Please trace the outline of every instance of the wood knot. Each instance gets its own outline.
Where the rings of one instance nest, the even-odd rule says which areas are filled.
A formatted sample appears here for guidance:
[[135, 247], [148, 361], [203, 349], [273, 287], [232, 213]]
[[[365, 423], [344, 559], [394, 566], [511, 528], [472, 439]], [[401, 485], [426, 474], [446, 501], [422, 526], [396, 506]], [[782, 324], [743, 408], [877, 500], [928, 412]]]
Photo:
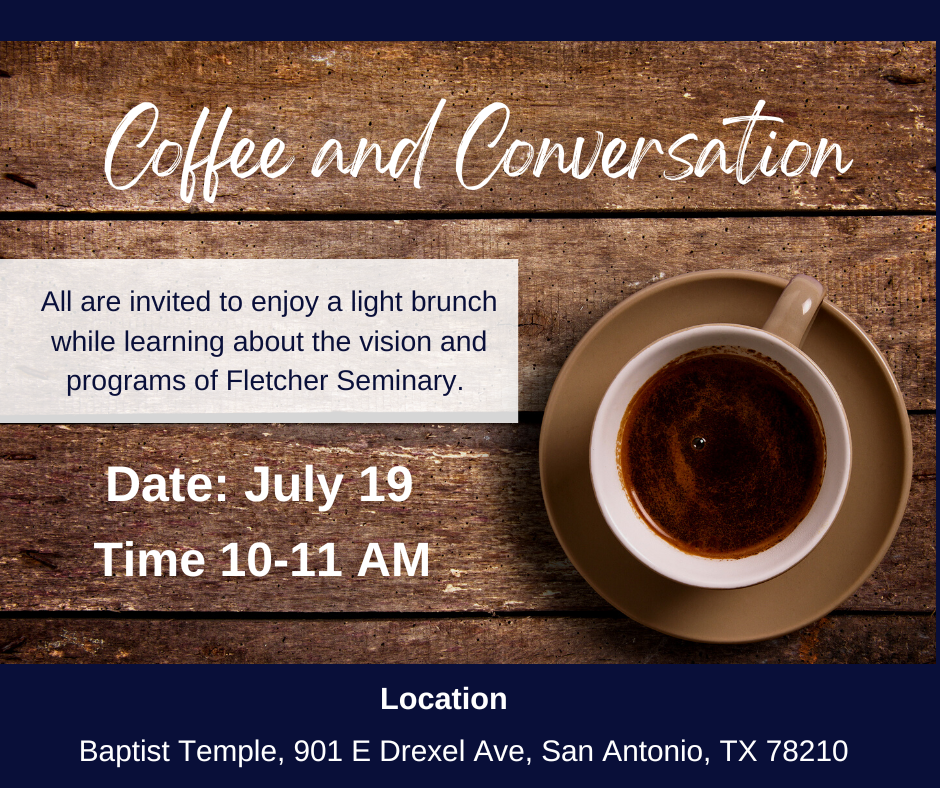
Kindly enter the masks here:
[[926, 78], [919, 75], [909, 74], [904, 74], [897, 72], [886, 72], [881, 77], [892, 84], [903, 85], [909, 85], [922, 84], [926, 82]]
[[24, 635], [9, 642], [1, 646], [0, 647], [0, 655], [4, 655], [8, 654], [26, 642], [26, 636]]
[[5, 173], [3, 177], [8, 180], [28, 187], [33, 189], [37, 189], [37, 185], [30, 180], [20, 175], [12, 173]]
[[553, 335], [555, 327], [555, 320], [554, 315], [536, 307], [520, 317], [518, 325], [519, 332], [521, 336], [533, 336], [546, 335], [549, 339]]
[[43, 552], [32, 550], [20, 550], [20, 556], [24, 557], [50, 569], [54, 570], [58, 569], [57, 564], [50, 560], [56, 556], [56, 554]]

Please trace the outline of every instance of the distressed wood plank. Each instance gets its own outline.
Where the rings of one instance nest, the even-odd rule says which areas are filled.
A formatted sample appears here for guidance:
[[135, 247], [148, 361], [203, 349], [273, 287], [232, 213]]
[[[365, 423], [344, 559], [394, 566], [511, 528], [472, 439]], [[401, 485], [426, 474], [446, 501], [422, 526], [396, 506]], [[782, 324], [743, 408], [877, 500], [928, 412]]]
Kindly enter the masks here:
[[936, 619], [931, 616], [873, 616], [837, 613], [790, 635], [755, 644], [715, 645], [692, 643], [661, 635], [624, 618], [590, 617], [560, 618], [509, 618], [405, 620], [184, 620], [0, 619], [0, 664], [63, 663], [344, 663], [451, 664], [590, 663], [652, 664], [673, 663], [779, 663], [802, 664], [853, 663], [934, 663], [936, 658]]
[[[914, 437], [914, 462], [912, 486], [906, 515], [890, 548], [872, 575], [841, 607], [856, 610], [903, 609], [907, 603], [899, 600], [919, 597], [923, 606], [911, 609], [935, 610], [936, 578], [936, 415], [915, 415], [910, 418]], [[932, 582], [934, 591], [928, 591]]]
[[[541, 499], [537, 455], [538, 427], [531, 425], [292, 425], [104, 426], [6, 425], [0, 432], [0, 610], [115, 610], [357, 613], [362, 612], [596, 611], [609, 609], [568, 562], [549, 525]], [[914, 415], [915, 477], [907, 513], [886, 560], [845, 607], [858, 610], [925, 611], [935, 608], [935, 416]], [[127, 465], [143, 472], [225, 474], [227, 500], [201, 503], [106, 502], [106, 466]], [[233, 540], [242, 543], [242, 556], [253, 541], [268, 542], [275, 557], [291, 558], [291, 548], [301, 541], [315, 546], [334, 541], [341, 578], [298, 578], [281, 568], [264, 578], [220, 576], [229, 564], [219, 550]], [[143, 549], [200, 549], [206, 553], [207, 569], [203, 578], [103, 577], [101, 553], [92, 544], [128, 540]], [[255, 488], [254, 465], [270, 465], [273, 472], [302, 473], [306, 462], [329, 477], [342, 472], [347, 478], [331, 511], [320, 513], [316, 503], [267, 501], [251, 505], [240, 492]], [[428, 577], [356, 576], [367, 544], [376, 541], [390, 558], [394, 541], [430, 543]], [[359, 472], [372, 464], [384, 468], [399, 464], [409, 466], [415, 481], [413, 496], [403, 504], [359, 502], [367, 487]]]
[[[400, 211], [807, 210], [822, 208], [929, 209], [935, 208], [935, 44], [844, 43], [380, 43], [20, 43], [0, 43], [0, 67], [11, 77], [0, 80], [0, 127], [5, 135], [0, 157], [0, 211], [185, 211], [178, 171], [163, 179], [150, 173], [126, 192], [110, 187], [104, 177], [105, 152], [112, 134], [128, 109], [145, 100], [162, 111], [154, 138], [143, 151], [128, 145], [119, 150], [116, 183], [127, 183], [166, 136], [186, 147], [202, 107], [212, 111], [195, 157], [205, 156], [225, 106], [234, 109], [221, 154], [246, 135], [261, 148], [273, 135], [283, 139], [296, 162], [276, 181], [257, 175], [242, 182], [223, 170], [216, 202], [192, 201], [199, 210], [287, 212]], [[493, 151], [482, 146], [499, 130], [495, 117], [486, 124], [468, 156], [467, 181], [471, 186], [490, 171], [513, 138], [531, 142], [537, 149], [545, 136], [563, 145], [569, 158], [577, 137], [586, 137], [585, 158], [592, 153], [596, 131], [626, 140], [628, 161], [638, 137], [660, 139], [664, 150], [688, 132], [699, 136], [679, 151], [694, 160], [710, 138], [720, 138], [735, 158], [744, 124], [723, 127], [722, 118], [749, 115], [759, 100], [766, 100], [765, 114], [780, 117], [775, 159], [793, 138], [817, 147], [822, 137], [839, 143], [854, 166], [841, 176], [829, 161], [818, 177], [762, 177], [743, 185], [713, 168], [703, 176], [670, 183], [662, 175], [681, 173], [684, 165], [652, 152], [634, 177], [613, 180], [598, 172], [582, 181], [548, 166], [542, 176], [499, 177], [478, 191], [465, 190], [455, 176], [458, 142], [477, 113], [492, 102], [503, 101], [513, 112], [505, 138]], [[448, 101], [435, 132], [418, 190], [409, 169], [398, 181], [377, 173], [370, 161], [356, 180], [332, 170], [318, 179], [309, 174], [316, 153], [329, 138], [339, 139], [348, 158], [362, 136], [380, 144], [386, 158], [401, 137], [417, 138], [441, 99]], [[753, 169], [768, 141], [769, 123], [755, 129], [745, 170]], [[141, 120], [132, 129], [135, 144], [147, 127]]]
[[911, 409], [934, 409], [936, 402], [935, 262], [935, 217], [789, 217], [785, 218], [474, 220], [422, 221], [205, 222], [71, 221], [0, 221], [0, 256], [8, 258], [215, 258], [230, 257], [309, 258], [354, 257], [439, 258], [503, 257], [519, 259], [519, 409], [542, 410], [559, 369], [582, 336], [600, 317], [626, 297], [650, 283], [686, 272], [719, 268], [746, 268], [788, 277], [800, 272], [813, 274], [828, 287], [828, 298], [862, 326], [886, 357]]

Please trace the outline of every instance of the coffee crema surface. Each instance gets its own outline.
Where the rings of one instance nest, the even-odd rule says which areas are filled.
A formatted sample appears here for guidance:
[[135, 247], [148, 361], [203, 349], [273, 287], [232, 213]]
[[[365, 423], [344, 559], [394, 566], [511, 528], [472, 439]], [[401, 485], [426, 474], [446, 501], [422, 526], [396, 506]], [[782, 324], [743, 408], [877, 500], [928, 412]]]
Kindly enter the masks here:
[[809, 512], [821, 487], [826, 457], [825, 437], [816, 408], [802, 385], [776, 362], [756, 352], [739, 348], [707, 348], [683, 355], [662, 368], [639, 389], [625, 412], [618, 442], [621, 480], [635, 510], [657, 533], [684, 552], [714, 558], [740, 558], [762, 552], [788, 536]]

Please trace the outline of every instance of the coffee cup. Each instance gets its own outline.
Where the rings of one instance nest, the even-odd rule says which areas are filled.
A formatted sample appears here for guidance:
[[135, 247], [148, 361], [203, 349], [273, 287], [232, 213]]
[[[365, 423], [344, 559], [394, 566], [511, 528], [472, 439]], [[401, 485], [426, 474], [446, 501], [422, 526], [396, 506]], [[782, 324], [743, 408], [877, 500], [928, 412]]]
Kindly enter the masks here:
[[656, 340], [631, 359], [610, 384], [595, 417], [590, 446], [591, 476], [597, 502], [612, 533], [636, 558], [660, 574], [684, 584], [706, 588], [738, 588], [761, 583], [792, 568], [818, 544], [838, 514], [848, 486], [851, 464], [851, 440], [847, 417], [836, 390], [818, 365], [800, 349], [826, 294], [822, 285], [810, 276], [798, 275], [787, 285], [762, 328], [721, 323], [692, 326]]

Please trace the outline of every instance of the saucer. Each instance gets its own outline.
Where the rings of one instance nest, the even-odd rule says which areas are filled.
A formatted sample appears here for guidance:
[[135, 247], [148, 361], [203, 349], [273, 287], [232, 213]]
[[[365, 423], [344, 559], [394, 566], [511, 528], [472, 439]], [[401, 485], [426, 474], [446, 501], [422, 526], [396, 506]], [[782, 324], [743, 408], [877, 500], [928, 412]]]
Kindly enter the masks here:
[[762, 327], [788, 280], [750, 271], [722, 270], [681, 275], [644, 288], [611, 310], [577, 344], [557, 377], [545, 410], [540, 437], [539, 458], [543, 497], [553, 529], [572, 563], [600, 595], [630, 618], [665, 634], [693, 641], [724, 643], [747, 642], [778, 637], [814, 622], [838, 606], [868, 578], [889, 548], [906, 508], [913, 464], [910, 426], [902, 394], [884, 358], [864, 332], [837, 307], [825, 301], [802, 348], [823, 370], [843, 401], [852, 437], [852, 472], [842, 509], [823, 540], [799, 564], [769, 581], [741, 589], [720, 590], [689, 587], [659, 575], [630, 554], [610, 531], [594, 497], [589, 468], [590, 437], [595, 414], [610, 383], [627, 361], [651, 342], [669, 333], [698, 324], [720, 322]]

